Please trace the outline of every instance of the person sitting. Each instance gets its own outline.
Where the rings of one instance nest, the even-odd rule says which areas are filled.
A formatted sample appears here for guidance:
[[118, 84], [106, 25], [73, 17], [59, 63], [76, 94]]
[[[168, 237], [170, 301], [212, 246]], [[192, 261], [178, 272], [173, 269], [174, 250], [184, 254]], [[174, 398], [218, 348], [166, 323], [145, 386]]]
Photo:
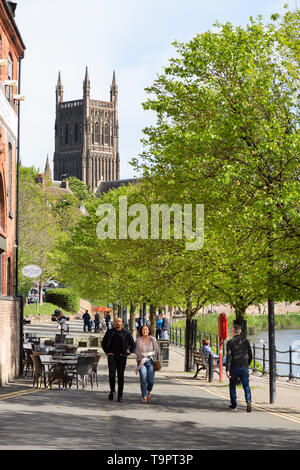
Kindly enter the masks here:
[[[212, 354], [214, 358], [218, 359], [219, 361], [219, 355], [214, 353], [211, 346], [210, 345], [210, 341], [208, 338], [204, 338], [202, 342], [202, 347], [204, 355], [204, 356], [208, 358], [210, 353], [211, 354]], [[222, 361], [223, 366], [226, 365], [226, 358], [224, 357], [223, 356]]]

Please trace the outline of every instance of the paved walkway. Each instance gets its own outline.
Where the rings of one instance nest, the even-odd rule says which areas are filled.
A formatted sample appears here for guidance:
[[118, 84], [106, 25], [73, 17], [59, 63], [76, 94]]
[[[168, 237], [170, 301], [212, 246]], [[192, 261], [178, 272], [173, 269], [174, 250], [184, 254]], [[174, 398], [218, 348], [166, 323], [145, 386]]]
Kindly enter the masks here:
[[170, 365], [157, 373], [152, 399], [148, 404], [141, 404], [139, 380], [135, 373], [135, 361], [133, 357], [128, 360], [123, 403], [108, 401], [108, 381], [106, 359], [104, 353], [101, 357], [99, 368], [99, 388], [83, 390], [73, 387], [65, 391], [54, 386], [52, 390], [32, 390], [32, 378], [21, 378], [0, 389], [0, 412], [1, 416], [0, 443], [0, 450], [42, 449], [123, 450], [182, 450], [247, 449], [251, 450], [268, 449], [300, 449], [300, 384], [277, 383], [277, 401], [273, 406], [268, 403], [268, 383], [265, 379], [251, 376], [251, 383], [253, 399], [253, 413], [246, 413], [242, 388], [237, 391], [240, 397], [239, 407], [236, 413], [229, 409], [227, 377], [220, 384], [216, 375], [214, 383], [209, 383], [202, 377], [194, 379], [192, 374], [182, 372], [184, 360], [182, 349], [172, 347], [170, 351]]

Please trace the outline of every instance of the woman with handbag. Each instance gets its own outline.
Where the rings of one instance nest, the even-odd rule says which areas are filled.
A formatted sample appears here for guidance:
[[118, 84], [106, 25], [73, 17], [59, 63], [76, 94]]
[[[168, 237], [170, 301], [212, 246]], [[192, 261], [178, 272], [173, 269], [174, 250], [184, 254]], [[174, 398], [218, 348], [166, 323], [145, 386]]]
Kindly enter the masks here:
[[155, 370], [160, 370], [160, 365], [158, 361], [158, 353], [159, 355], [158, 345], [156, 339], [151, 335], [151, 331], [149, 326], [145, 325], [139, 328], [139, 336], [136, 342], [136, 347], [134, 351], [137, 357], [137, 364], [136, 373], [139, 373], [140, 377], [140, 381], [142, 396], [142, 402], [146, 403], [150, 400], [154, 382]]

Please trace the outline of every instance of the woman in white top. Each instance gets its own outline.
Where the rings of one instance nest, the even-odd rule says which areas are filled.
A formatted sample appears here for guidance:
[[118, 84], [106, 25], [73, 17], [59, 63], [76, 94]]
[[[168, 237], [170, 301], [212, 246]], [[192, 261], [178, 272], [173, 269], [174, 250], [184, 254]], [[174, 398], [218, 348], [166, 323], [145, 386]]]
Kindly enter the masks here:
[[151, 331], [149, 326], [145, 325], [139, 328], [139, 336], [136, 342], [136, 347], [134, 351], [137, 357], [137, 364], [136, 373], [140, 372], [139, 373], [140, 377], [140, 381], [142, 396], [142, 402], [145, 403], [150, 400], [151, 392], [153, 388], [155, 371], [154, 370], [154, 362], [158, 357], [158, 345], [156, 339], [151, 335]]

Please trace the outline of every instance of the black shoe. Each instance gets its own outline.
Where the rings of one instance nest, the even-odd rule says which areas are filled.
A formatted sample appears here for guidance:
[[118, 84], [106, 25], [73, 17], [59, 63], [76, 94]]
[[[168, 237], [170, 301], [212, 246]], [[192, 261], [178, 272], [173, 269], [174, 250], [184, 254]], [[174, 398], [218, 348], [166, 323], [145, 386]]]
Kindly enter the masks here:
[[251, 406], [251, 402], [247, 402], [247, 412], [251, 412], [252, 410]]
[[114, 396], [115, 392], [110, 392], [108, 398], [108, 400], [112, 401], [114, 398]]
[[237, 410], [237, 406], [231, 404], [229, 407], [231, 409], [236, 411]]
[[117, 400], [119, 402], [123, 402], [124, 401], [122, 396], [119, 396]]

